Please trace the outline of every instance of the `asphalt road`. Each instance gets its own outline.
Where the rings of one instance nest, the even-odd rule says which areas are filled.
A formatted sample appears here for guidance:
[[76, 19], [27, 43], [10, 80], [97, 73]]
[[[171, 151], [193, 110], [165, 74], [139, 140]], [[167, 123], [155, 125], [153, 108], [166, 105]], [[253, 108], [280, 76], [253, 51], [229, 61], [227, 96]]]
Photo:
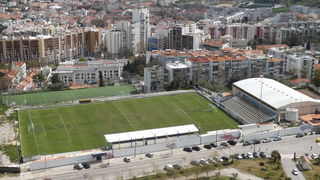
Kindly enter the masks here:
[[282, 164], [288, 176], [293, 177], [293, 179], [305, 179], [300, 171], [301, 176], [292, 176], [291, 172], [294, 166], [293, 162], [289, 160], [293, 158], [294, 151], [298, 156], [303, 155], [306, 153], [313, 153], [320, 154], [320, 147], [315, 143], [315, 139], [320, 137], [320, 135], [309, 135], [302, 138], [296, 138], [293, 136], [289, 137], [285, 137], [280, 141], [263, 144], [259, 144], [255, 146], [242, 146], [242, 144], [237, 144], [236, 146], [224, 148], [221, 147], [210, 150], [206, 150], [204, 149], [198, 152], [194, 152], [190, 153], [184, 152], [180, 149], [173, 150], [173, 154], [171, 155], [170, 151], [155, 152], [153, 158], [148, 158], [143, 155], [139, 155], [135, 157], [130, 157], [132, 162], [128, 163], [123, 162], [122, 158], [115, 158], [110, 160], [110, 165], [105, 161], [101, 163], [93, 164], [91, 168], [87, 170], [73, 170], [73, 166], [66, 166], [36, 171], [21, 173], [20, 177], [9, 178], [12, 179], [37, 179], [52, 178], [53, 180], [58, 179], [92, 179], [103, 180], [111, 179], [109, 180], [131, 178], [134, 176], [138, 176], [161, 172], [163, 168], [166, 164], [179, 164], [183, 166], [188, 166], [191, 160], [198, 160], [215, 156], [230, 155], [236, 153], [243, 153], [257, 151], [264, 151], [269, 157], [272, 150], [278, 150], [283, 157]]

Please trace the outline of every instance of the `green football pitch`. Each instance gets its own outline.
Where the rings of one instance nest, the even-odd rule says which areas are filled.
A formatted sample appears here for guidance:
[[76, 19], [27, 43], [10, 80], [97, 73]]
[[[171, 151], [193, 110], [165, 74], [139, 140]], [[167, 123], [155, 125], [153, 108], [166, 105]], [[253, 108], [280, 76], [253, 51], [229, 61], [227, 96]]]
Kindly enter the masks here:
[[26, 94], [10, 95], [3, 96], [3, 101], [6, 105], [10, 105], [13, 101], [16, 105], [31, 105], [52, 104], [67, 101], [82, 99], [97, 97], [116, 96], [116, 95], [129, 94], [135, 92], [135, 89], [130, 85], [125, 85], [123, 86], [112, 86], [96, 88], [92, 88], [75, 90], [56, 91], [46, 92], [42, 92]]
[[42, 155], [97, 148], [106, 146], [104, 135], [106, 134], [156, 128], [175, 126], [180, 125], [193, 124], [199, 127], [201, 133], [205, 133], [210, 130], [224, 129], [228, 128], [232, 129], [237, 127], [238, 123], [214, 106], [207, 100], [196, 93], [184, 94], [143, 98], [138, 98], [130, 100], [124, 100], [99, 103], [85, 104], [63, 107], [48, 108], [32, 110], [25, 110], [19, 112], [22, 152], [24, 157], [40, 154]]

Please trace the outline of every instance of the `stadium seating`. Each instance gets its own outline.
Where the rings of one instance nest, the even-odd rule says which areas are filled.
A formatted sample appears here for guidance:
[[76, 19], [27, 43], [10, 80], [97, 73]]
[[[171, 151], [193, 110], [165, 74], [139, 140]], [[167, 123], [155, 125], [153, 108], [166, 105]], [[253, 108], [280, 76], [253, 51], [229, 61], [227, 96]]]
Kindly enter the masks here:
[[243, 94], [239, 94], [231, 98], [229, 98], [222, 102], [221, 103], [225, 109], [226, 108], [229, 111], [233, 113], [237, 116], [241, 118], [242, 120], [248, 124], [255, 123], [260, 123], [273, 120], [273, 119], [276, 115], [277, 114], [270, 109], [265, 106], [262, 105], [257, 101]]

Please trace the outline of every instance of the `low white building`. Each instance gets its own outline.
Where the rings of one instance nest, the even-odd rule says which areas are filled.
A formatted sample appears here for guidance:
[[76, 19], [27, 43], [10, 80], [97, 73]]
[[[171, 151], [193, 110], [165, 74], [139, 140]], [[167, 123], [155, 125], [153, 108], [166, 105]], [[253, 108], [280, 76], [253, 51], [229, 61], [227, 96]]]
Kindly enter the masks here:
[[166, 64], [166, 68], [168, 72], [168, 81], [169, 83], [173, 81], [173, 80], [186, 81], [186, 80], [189, 81], [191, 80], [191, 76], [190, 74], [191, 70], [191, 66], [183, 62], [177, 62], [173, 63], [168, 63]]
[[63, 83], [67, 86], [69, 83], [74, 82], [80, 84], [93, 84], [99, 82], [99, 75], [102, 74], [103, 80], [115, 80], [120, 78], [123, 70], [124, 65], [126, 65], [128, 61], [127, 59], [117, 59], [115, 60], [101, 60], [81, 62], [77, 61], [73, 61], [61, 62], [55, 71], [52, 72], [52, 74], [58, 74]]

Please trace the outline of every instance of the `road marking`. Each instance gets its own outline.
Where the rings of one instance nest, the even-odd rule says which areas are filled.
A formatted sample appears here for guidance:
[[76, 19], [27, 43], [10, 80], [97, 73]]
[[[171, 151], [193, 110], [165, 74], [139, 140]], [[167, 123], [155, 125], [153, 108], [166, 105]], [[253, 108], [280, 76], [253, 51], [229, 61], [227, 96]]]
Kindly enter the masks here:
[[121, 110], [116, 104], [118, 103], [116, 102], [112, 104], [114, 104], [114, 105], [122, 115], [128, 122], [135, 132], [135, 130], [136, 130], [133, 125], [128, 118]]
[[61, 120], [66, 131], [70, 141], [72, 142], [72, 139], [66, 126], [62, 116], [61, 116], [60, 112], [58, 112], [60, 119]]
[[[218, 113], [216, 113], [221, 119], [231, 126], [234, 126], [228, 121], [224, 119], [226, 118], [220, 117], [222, 116]], [[202, 104], [204, 104], [204, 105], [206, 104], [202, 102], [193, 96], [192, 97]]]
[[[35, 134], [34, 128], [32, 128], [35, 141], [38, 153], [39, 155], [40, 153], [37, 141]], [[28, 115], [29, 119], [33, 125], [33, 122], [30, 115], [30, 111], [28, 111]]]
[[176, 103], [172, 102], [172, 104], [173, 104], [182, 112], [188, 117], [196, 124], [198, 124], [192, 117], [179, 107]]

